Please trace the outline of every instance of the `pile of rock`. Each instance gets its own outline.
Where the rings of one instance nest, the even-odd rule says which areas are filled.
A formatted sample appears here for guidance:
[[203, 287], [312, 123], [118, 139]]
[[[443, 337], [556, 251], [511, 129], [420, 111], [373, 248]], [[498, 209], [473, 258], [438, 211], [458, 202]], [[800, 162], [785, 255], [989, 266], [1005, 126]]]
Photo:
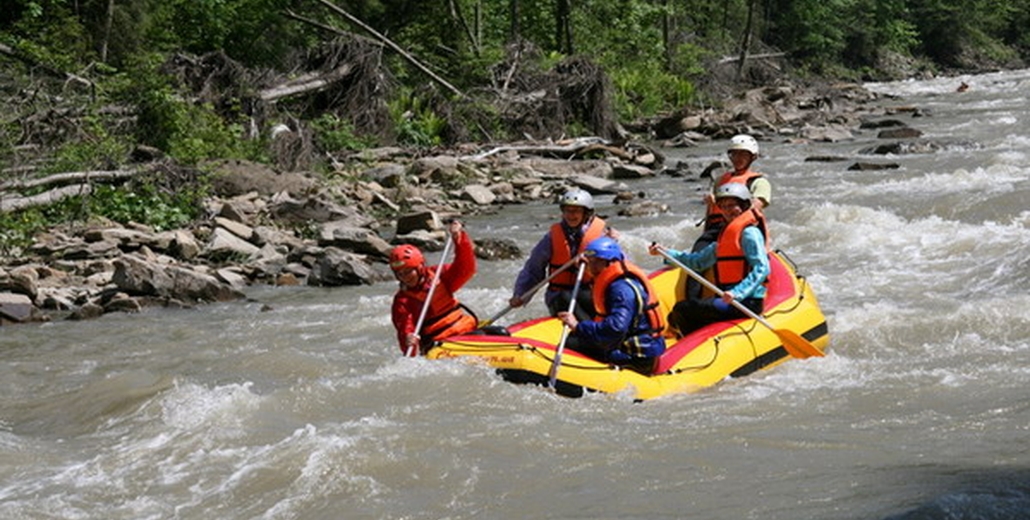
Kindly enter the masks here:
[[[384, 263], [393, 244], [412, 243], [428, 251], [442, 250], [446, 218], [496, 210], [497, 206], [554, 197], [575, 185], [599, 194], [618, 195], [632, 205], [634, 197], [621, 180], [662, 172], [661, 157], [640, 148], [612, 147], [592, 151], [598, 158], [547, 158], [511, 146], [476, 155], [443, 155], [416, 159], [397, 149], [369, 150], [354, 158], [334, 177], [317, 182], [300, 174], [279, 174], [261, 165], [235, 161], [217, 165], [215, 179], [217, 195], [206, 201], [206, 217], [189, 228], [160, 231], [143, 226], [101, 222], [50, 231], [37, 237], [32, 247], [0, 269], [0, 324], [45, 321], [60, 313], [72, 319], [92, 318], [108, 312], [135, 312], [149, 306], [186, 307], [199, 303], [241, 299], [248, 284], [337, 286], [367, 284], [393, 279]], [[511, 241], [477, 239], [477, 255], [485, 259], [518, 257], [521, 253]], [[535, 149], [582, 151], [589, 141], [577, 145], [535, 145]]]

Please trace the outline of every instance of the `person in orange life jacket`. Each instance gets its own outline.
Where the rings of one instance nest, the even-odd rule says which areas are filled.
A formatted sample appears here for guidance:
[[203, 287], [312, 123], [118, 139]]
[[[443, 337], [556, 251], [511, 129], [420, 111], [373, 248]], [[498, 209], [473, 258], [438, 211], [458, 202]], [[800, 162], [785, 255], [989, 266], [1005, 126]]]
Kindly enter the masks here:
[[[617, 232], [608, 228], [604, 220], [594, 215], [594, 201], [589, 193], [581, 189], [572, 189], [563, 194], [559, 200], [563, 220], [552, 225], [547, 233], [534, 247], [516, 279], [509, 305], [515, 309], [529, 302], [523, 299], [527, 292], [582, 251], [588, 243], [601, 236], [617, 237]], [[577, 269], [572, 267], [555, 276], [548, 285], [545, 295], [545, 302], [551, 316], [568, 308], [572, 295]], [[585, 275], [576, 298], [575, 314], [581, 320], [592, 319], [595, 314], [591, 293], [591, 275]]]
[[[728, 220], [716, 240], [698, 251], [690, 253], [667, 249], [666, 253], [695, 271], [701, 271], [714, 266], [715, 285], [724, 291], [723, 297], [688, 298], [677, 303], [669, 314], [668, 319], [670, 325], [684, 335], [710, 323], [744, 317], [730, 302], [735, 299], [757, 314], [762, 314], [766, 289], [765, 284], [770, 272], [765, 218], [753, 205], [751, 192], [743, 185], [738, 183], [727, 183], [717, 188], [715, 196], [717, 204]], [[652, 255], [659, 255], [661, 246], [656, 243], [650, 246], [649, 251]]]
[[[771, 184], [763, 174], [751, 170], [751, 166], [759, 156], [759, 144], [751, 135], [741, 134], [732, 137], [727, 151], [733, 170], [725, 172], [714, 182], [712, 191], [705, 194], [704, 200], [706, 207], [705, 228], [694, 244], [691, 251], [696, 253], [715, 240], [727, 221], [716, 203], [715, 192], [719, 187], [728, 183], [741, 183], [749, 189], [752, 195], [753, 207], [762, 212], [771, 202]], [[687, 280], [686, 292], [688, 300], [701, 298], [701, 284], [692, 278]]]
[[646, 274], [638, 267], [626, 259], [618, 243], [609, 237], [600, 237], [589, 243], [584, 251], [588, 270], [594, 277], [592, 296], [598, 315], [592, 320], [579, 320], [576, 316], [565, 311], [559, 312], [557, 316], [571, 331], [567, 341], [568, 348], [608, 363], [627, 366], [633, 369], [649, 373], [654, 365], [654, 360], [666, 350], [662, 332], [666, 324], [658, 309], [657, 295]]
[[[473, 243], [459, 221], [455, 220], [449, 224], [449, 231], [455, 247], [455, 257], [453, 263], [436, 266], [426, 266], [423, 254], [417, 247], [408, 244], [395, 247], [390, 254], [390, 266], [400, 286], [393, 299], [392, 318], [400, 348], [404, 353], [417, 346], [422, 353], [437, 339], [465, 333], [475, 329], [479, 321], [455, 298], [455, 292], [471, 279], [477, 270]], [[437, 286], [434, 291], [420, 331], [415, 329], [437, 268], [441, 269]]]

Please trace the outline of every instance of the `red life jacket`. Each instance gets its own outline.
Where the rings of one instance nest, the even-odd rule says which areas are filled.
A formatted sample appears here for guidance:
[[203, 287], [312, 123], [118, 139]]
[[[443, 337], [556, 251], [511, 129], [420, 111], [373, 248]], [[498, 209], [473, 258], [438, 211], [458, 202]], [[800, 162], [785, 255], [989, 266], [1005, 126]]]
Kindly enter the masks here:
[[[656, 292], [647, 275], [637, 265], [624, 261], [613, 261], [600, 273], [594, 281], [592, 292], [593, 300], [597, 314], [594, 321], [602, 321], [607, 314], [605, 303], [606, 292], [609, 285], [618, 279], [629, 276], [637, 279], [647, 292], [647, 302], [643, 301], [643, 295], [637, 293], [638, 303], [638, 317], [631, 326], [623, 343], [623, 348], [635, 336], [643, 333], [656, 337], [661, 335], [665, 327], [664, 318], [659, 311], [659, 303]], [[647, 321], [647, 329], [641, 327], [639, 321], [640, 314], [645, 314]]]
[[762, 213], [753, 207], [742, 213], [725, 226], [720, 233], [716, 243], [716, 262], [713, 270], [715, 279], [714, 283], [722, 289], [726, 289], [738, 283], [746, 277], [748, 268], [743, 249], [740, 243], [743, 231], [747, 226], [757, 226], [762, 232], [765, 237], [767, 250], [769, 245], [766, 221]]
[[[421, 331], [416, 331], [422, 339], [423, 346], [433, 341], [474, 330], [478, 324], [475, 317], [467, 313], [452, 292], [443, 283], [438, 283], [433, 293]], [[428, 294], [428, 290], [435, 271], [440, 266], [432, 266], [426, 268], [422, 283], [415, 289], [403, 289], [414, 299], [424, 303]]]
[[[750, 190], [750, 186], [754, 180], [765, 175], [748, 169], [744, 172], [736, 175], [734, 171], [725, 172], [716, 183], [714, 188], [733, 182], [743, 184]], [[707, 208], [706, 221], [706, 229], [715, 225], [724, 225], [726, 218], [716, 204], [712, 204]]]
[[[551, 250], [552, 250], [548, 274], [558, 269], [584, 250], [587, 244], [604, 234], [606, 224], [604, 220], [598, 217], [593, 217], [582, 237], [577, 250], [573, 252], [566, 238], [562, 224], [558, 223], [553, 224], [550, 229]], [[548, 290], [573, 289], [575, 282], [577, 270], [567, 269], [554, 277], [548, 285]], [[582, 283], [587, 284], [591, 281], [592, 277], [588, 272], [584, 272]]]

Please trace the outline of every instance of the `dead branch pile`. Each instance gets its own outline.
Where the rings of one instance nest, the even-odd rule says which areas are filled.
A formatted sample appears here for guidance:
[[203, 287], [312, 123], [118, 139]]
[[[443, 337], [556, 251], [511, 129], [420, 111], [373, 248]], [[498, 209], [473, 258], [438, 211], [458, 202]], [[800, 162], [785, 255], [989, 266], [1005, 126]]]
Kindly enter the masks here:
[[523, 42], [509, 46], [507, 60], [493, 68], [493, 91], [488, 93], [493, 96], [492, 103], [500, 115], [502, 124], [511, 136], [525, 136], [536, 139], [545, 138], [560, 139], [570, 127], [580, 127], [598, 136], [608, 139], [619, 138], [619, 129], [612, 107], [612, 87], [610, 81], [599, 66], [582, 57], [569, 57], [550, 70], [540, 70], [532, 64], [540, 62], [539, 52], [529, 44]]

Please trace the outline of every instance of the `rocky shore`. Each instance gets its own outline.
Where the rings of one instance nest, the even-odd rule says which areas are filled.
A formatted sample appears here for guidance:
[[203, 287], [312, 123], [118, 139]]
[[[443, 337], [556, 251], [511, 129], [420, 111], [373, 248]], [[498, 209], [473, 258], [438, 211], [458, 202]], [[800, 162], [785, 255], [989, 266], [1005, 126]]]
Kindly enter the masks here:
[[[214, 195], [205, 202], [206, 216], [187, 228], [161, 231], [137, 225], [95, 221], [51, 230], [36, 237], [33, 245], [0, 262], [0, 325], [98, 317], [109, 312], [138, 312], [148, 307], [180, 307], [245, 298], [243, 289], [250, 284], [345, 286], [393, 280], [384, 262], [392, 245], [409, 242], [429, 251], [442, 250], [444, 219], [490, 211], [504, 211], [503, 206], [554, 198], [573, 185], [618, 201], [623, 215], [655, 214], [668, 210], [633, 192], [633, 179], [661, 175], [701, 179], [724, 164], [667, 164], [658, 149], [691, 145], [744, 132], [766, 141], [838, 141], [851, 139], [854, 132], [878, 131], [886, 141], [882, 150], [866, 150], [869, 155], [933, 150], [934, 143], [919, 142], [919, 132], [892, 116], [899, 114], [876, 106], [878, 96], [853, 83], [812, 87], [785, 85], [752, 90], [727, 101], [722, 108], [683, 112], [663, 119], [628, 126], [628, 134], [646, 137], [614, 143], [597, 138], [460, 147], [428, 156], [397, 148], [370, 149], [341, 159], [334, 175], [277, 172], [261, 165], [229, 160], [212, 166]], [[522, 256], [516, 244], [502, 240], [477, 240], [477, 255], [484, 260]], [[851, 168], [886, 167], [890, 164], [858, 161]], [[0, 192], [0, 203], [16, 201], [20, 195]], [[903, 109], [902, 117], [923, 116], [917, 109]], [[276, 138], [289, 146], [289, 131]]]

